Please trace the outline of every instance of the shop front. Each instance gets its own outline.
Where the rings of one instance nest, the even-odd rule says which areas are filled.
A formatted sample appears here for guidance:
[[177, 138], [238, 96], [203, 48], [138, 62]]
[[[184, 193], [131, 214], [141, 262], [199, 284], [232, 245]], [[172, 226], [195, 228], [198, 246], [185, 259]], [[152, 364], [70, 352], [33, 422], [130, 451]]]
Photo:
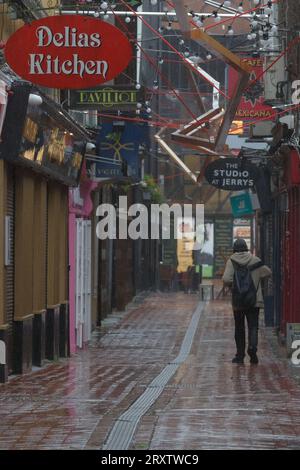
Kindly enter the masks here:
[[33, 91], [32, 87], [28, 82], [14, 81], [11, 87], [2, 134], [2, 141], [0, 146], [1, 194], [1, 202], [4, 230], [2, 238], [4, 253], [3, 263], [1, 264], [4, 296], [1, 300], [1, 328], [6, 330], [7, 364], [6, 373], [23, 373], [31, 369], [32, 365], [41, 366], [46, 358], [52, 360], [69, 354], [68, 230], [68, 186], [78, 185], [87, 138], [83, 130], [74, 124], [55, 103], [45, 96], [32, 99]]
[[272, 156], [273, 170], [273, 231], [272, 235], [273, 243], [273, 271], [274, 293], [274, 321], [281, 337], [285, 339], [287, 335], [287, 325], [293, 323], [300, 323], [300, 315], [297, 307], [300, 301], [299, 279], [300, 271], [300, 247], [299, 243], [300, 229], [300, 158], [299, 147], [293, 144], [286, 142], [277, 147]]

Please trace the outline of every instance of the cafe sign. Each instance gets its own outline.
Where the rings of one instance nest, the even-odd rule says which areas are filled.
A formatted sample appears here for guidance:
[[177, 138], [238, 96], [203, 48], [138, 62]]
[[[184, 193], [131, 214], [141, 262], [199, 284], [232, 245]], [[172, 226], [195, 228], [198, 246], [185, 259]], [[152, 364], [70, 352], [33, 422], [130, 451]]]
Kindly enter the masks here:
[[236, 158], [221, 158], [208, 165], [205, 172], [205, 176], [208, 183], [220, 189], [232, 191], [238, 191], [255, 187], [256, 166], [244, 160]]
[[70, 90], [69, 95], [69, 107], [72, 109], [82, 109], [87, 110], [91, 109], [117, 110], [135, 110], [137, 103], [143, 100], [143, 90], [138, 90], [134, 87], [117, 85], [119, 86], [106, 86], [96, 89], [74, 90]]
[[80, 15], [57, 15], [34, 21], [20, 28], [8, 39], [5, 49], [6, 60], [10, 67], [22, 78], [36, 84], [46, 87], [64, 89], [80, 89], [98, 86], [113, 79], [126, 68], [132, 57], [132, 49], [128, 38], [117, 28], [111, 24], [98, 19]]

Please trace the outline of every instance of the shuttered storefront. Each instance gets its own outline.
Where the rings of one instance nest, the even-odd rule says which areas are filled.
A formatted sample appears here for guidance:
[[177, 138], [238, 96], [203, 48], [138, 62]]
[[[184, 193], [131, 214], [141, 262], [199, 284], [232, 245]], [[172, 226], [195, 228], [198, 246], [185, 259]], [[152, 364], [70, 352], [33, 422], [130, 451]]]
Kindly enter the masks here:
[[[262, 216], [262, 220], [260, 237], [261, 257], [264, 263], [268, 266], [273, 270], [273, 257], [274, 235], [274, 227], [273, 213], [269, 214], [265, 214]], [[273, 326], [275, 325], [273, 283], [272, 279], [268, 279], [261, 282], [264, 294], [265, 307], [264, 311], [265, 315], [265, 322], [266, 326]]]
[[284, 220], [284, 226], [285, 236], [283, 242], [283, 270], [284, 274], [283, 291], [283, 312], [281, 324], [281, 330], [284, 335], [286, 334], [286, 323], [300, 323], [300, 315], [299, 311], [300, 297], [299, 281], [300, 273], [300, 246], [299, 242], [300, 236], [300, 187], [293, 187], [289, 189], [287, 196], [287, 200], [288, 208]]
[[9, 217], [4, 223], [5, 228], [9, 223], [9, 234], [5, 235], [10, 237], [6, 241], [10, 245], [5, 249], [9, 250], [9, 263], [5, 267], [5, 315], [8, 326], [7, 362], [8, 366], [8, 372], [10, 375], [13, 371], [13, 333], [14, 311], [14, 238], [15, 216], [15, 174], [14, 167], [7, 164], [6, 167], [6, 218]]

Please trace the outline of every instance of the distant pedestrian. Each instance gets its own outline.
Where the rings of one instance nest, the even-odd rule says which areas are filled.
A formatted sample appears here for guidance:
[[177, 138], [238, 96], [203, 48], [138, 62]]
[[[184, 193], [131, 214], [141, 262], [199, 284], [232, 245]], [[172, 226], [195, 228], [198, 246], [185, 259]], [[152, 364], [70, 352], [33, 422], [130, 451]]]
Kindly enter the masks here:
[[243, 365], [245, 354], [246, 341], [245, 338], [245, 318], [246, 316], [248, 327], [248, 352], [251, 364], [258, 364], [257, 350], [258, 342], [259, 310], [264, 305], [261, 284], [261, 280], [271, 276], [272, 272], [259, 258], [251, 254], [244, 239], [239, 238], [234, 242], [233, 249], [234, 254], [227, 260], [225, 271], [223, 277], [224, 286], [230, 286], [232, 290], [232, 302], [235, 324], [235, 339], [237, 351], [236, 355], [231, 362]]
[[201, 282], [202, 284], [202, 276], [201, 255], [201, 244], [197, 241], [195, 241], [193, 248], [193, 264], [194, 268], [193, 273], [193, 291], [195, 292], [199, 292], [199, 286]]

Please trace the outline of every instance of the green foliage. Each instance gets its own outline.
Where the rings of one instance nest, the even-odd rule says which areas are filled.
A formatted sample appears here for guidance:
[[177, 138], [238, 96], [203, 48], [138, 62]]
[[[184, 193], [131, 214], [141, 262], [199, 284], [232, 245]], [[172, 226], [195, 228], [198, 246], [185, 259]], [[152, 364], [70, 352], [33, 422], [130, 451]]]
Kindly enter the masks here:
[[159, 204], [163, 202], [163, 196], [159, 187], [152, 176], [153, 175], [145, 175], [144, 178], [144, 182], [146, 185], [144, 190], [149, 192], [151, 196], [151, 201], [154, 203]]
[[118, 142], [119, 139], [121, 134], [119, 133], [121, 132], [114, 132], [110, 133], [106, 135], [106, 139], [115, 143]]

